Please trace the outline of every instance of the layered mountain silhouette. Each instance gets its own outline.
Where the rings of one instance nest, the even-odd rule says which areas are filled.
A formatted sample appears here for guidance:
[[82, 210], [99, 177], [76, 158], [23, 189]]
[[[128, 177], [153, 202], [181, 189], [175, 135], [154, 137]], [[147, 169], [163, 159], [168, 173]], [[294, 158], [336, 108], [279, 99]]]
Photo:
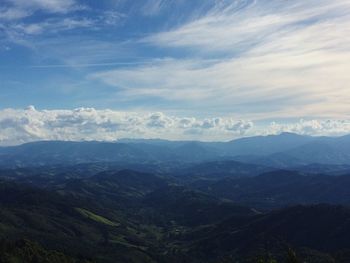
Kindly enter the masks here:
[[279, 135], [260, 136], [244, 138], [224, 143], [197, 142], [150, 140], [123, 140], [114, 143], [100, 142], [78, 142], [46, 141], [30, 143], [18, 146], [0, 148], [0, 165], [9, 167], [36, 166], [59, 164], [73, 164], [97, 162], [151, 163], [164, 162], [182, 162], [186, 163], [225, 160], [233, 160], [273, 167], [286, 168], [314, 164], [340, 165], [347, 164], [350, 160], [350, 136], [336, 137], [315, 137], [298, 135], [290, 133], [283, 133]]
[[350, 220], [350, 187], [349, 136], [335, 138], [327, 137], [311, 137], [285, 133], [277, 136], [260, 136], [219, 143], [154, 140], [122, 140], [114, 143], [98, 142], [39, 142], [0, 148], [0, 262], [101, 262], [208, 263], [245, 262], [249, 263], [320, 262], [350, 262], [349, 224]]

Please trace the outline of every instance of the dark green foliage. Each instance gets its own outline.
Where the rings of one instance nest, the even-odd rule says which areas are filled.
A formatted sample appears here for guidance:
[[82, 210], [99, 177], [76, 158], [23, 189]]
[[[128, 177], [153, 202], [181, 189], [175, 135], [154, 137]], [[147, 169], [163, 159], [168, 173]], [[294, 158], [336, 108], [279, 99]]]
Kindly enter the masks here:
[[289, 247], [286, 261], [286, 263], [301, 263], [301, 262], [297, 257], [295, 251], [294, 251], [290, 248]]
[[43, 248], [37, 243], [24, 239], [12, 242], [0, 241], [0, 263], [93, 263], [91, 261], [80, 259], [73, 258], [56, 251], [50, 251]]
[[[194, 190], [193, 184], [183, 186], [171, 176], [161, 176], [128, 170], [99, 172], [90, 176], [78, 176], [76, 172], [68, 173], [69, 168], [62, 168], [64, 180], [54, 180], [40, 170], [40, 179], [46, 178], [51, 183], [39, 184], [40, 188], [13, 182], [0, 182], [0, 236], [4, 241], [1, 247], [3, 262], [83, 262], [88, 259], [95, 262], [120, 263], [124, 262], [137, 263], [149, 262], [166, 263], [297, 263], [306, 262], [310, 263], [349, 262], [350, 232], [350, 210], [342, 206], [327, 205], [297, 206], [266, 212], [262, 212], [231, 201], [220, 199], [218, 194], [212, 195], [212, 191]], [[304, 176], [290, 172], [278, 172], [238, 181], [243, 189], [253, 192], [268, 185], [275, 185], [268, 191], [281, 199], [285, 198], [280, 189], [288, 190], [288, 184], [291, 190], [296, 182], [304, 182]], [[231, 184], [232, 195], [243, 192]], [[252, 197], [257, 198], [262, 197], [259, 192]], [[310, 198], [316, 197], [315, 193], [311, 191]], [[23, 238], [37, 242], [23, 241]], [[33, 170], [31, 175], [35, 177]], [[287, 248], [293, 247], [293, 251]]]
[[[124, 262], [128, 259], [132, 258], [136, 253], [138, 259], [149, 260], [150, 257], [146, 251], [150, 247], [155, 246], [151, 243], [155, 240], [154, 234], [150, 232], [147, 228], [140, 230], [138, 224], [128, 221], [125, 216], [120, 215], [117, 211], [112, 211], [107, 208], [103, 209], [84, 199], [85, 198], [78, 199], [71, 196], [65, 197], [53, 192], [18, 185], [10, 183], [0, 183], [0, 237], [10, 240], [14, 240], [24, 237], [37, 241], [42, 244], [51, 249], [61, 251], [74, 257], [82, 256], [85, 257], [92, 257], [101, 262]], [[147, 240], [144, 239], [143, 235], [147, 235]], [[85, 212], [83, 215], [79, 209]]]
[[223, 201], [212, 196], [196, 191], [191, 190], [185, 187], [177, 185], [170, 185], [156, 190], [145, 196], [144, 205], [149, 212], [152, 211], [157, 214], [158, 219], [160, 219], [164, 222], [167, 222], [171, 221], [180, 225], [192, 227], [210, 224], [217, 222], [234, 215], [241, 217], [254, 215], [257, 213], [246, 207], [240, 206], [228, 201]]
[[349, 193], [350, 183], [350, 176], [345, 175], [341, 176], [307, 175], [293, 171], [278, 170], [250, 178], [243, 178], [235, 179], [229, 178], [217, 180], [198, 181], [191, 184], [191, 186], [198, 190], [217, 197], [222, 198], [229, 199], [247, 206], [254, 207], [259, 210], [276, 209], [290, 205], [305, 204], [315, 204], [322, 203], [350, 205], [350, 197]]

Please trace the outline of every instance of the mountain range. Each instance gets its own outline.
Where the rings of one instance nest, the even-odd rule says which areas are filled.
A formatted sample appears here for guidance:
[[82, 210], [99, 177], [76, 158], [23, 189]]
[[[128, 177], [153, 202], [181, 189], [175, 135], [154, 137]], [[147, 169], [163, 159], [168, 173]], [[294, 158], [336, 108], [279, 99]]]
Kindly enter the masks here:
[[279, 135], [260, 136], [244, 138], [226, 142], [173, 141], [157, 140], [121, 140], [117, 142], [78, 142], [46, 141], [36, 142], [15, 146], [0, 148], [0, 166], [7, 167], [41, 166], [46, 165], [90, 163], [97, 162], [148, 163], [191, 163], [208, 161], [231, 160], [277, 168], [288, 168], [315, 164], [330, 165], [347, 165], [350, 160], [350, 136], [334, 137], [317, 137], [305, 136], [289, 133], [283, 133]]
[[348, 158], [350, 137], [311, 137], [285, 133], [280, 135], [245, 138], [228, 142], [196, 142], [153, 140], [122, 140], [114, 143], [100, 142], [71, 142], [49, 141], [0, 148], [0, 262], [8, 263], [25, 262], [85, 262], [178, 263], [224, 263], [229, 262], [264, 263], [290, 263], [300, 262], [319, 263], [350, 262], [350, 164]]

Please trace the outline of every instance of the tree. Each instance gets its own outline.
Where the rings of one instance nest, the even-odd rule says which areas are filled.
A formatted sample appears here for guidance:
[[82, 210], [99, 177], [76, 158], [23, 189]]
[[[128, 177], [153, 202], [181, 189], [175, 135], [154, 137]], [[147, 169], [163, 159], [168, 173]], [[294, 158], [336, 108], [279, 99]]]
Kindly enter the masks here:
[[301, 262], [296, 255], [296, 254], [290, 247], [288, 250], [286, 263], [301, 263]]

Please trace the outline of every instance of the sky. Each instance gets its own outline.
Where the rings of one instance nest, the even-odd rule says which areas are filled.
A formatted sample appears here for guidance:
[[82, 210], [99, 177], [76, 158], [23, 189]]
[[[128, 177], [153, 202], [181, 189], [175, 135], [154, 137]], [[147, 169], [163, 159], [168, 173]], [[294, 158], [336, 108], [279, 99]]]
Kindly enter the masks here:
[[224, 141], [247, 136], [293, 132], [301, 134], [338, 136], [350, 133], [350, 0], [109, 0], [0, 0], [0, 145], [11, 145], [40, 140], [103, 140], [114, 141], [120, 138], [156, 138], [182, 140]]

